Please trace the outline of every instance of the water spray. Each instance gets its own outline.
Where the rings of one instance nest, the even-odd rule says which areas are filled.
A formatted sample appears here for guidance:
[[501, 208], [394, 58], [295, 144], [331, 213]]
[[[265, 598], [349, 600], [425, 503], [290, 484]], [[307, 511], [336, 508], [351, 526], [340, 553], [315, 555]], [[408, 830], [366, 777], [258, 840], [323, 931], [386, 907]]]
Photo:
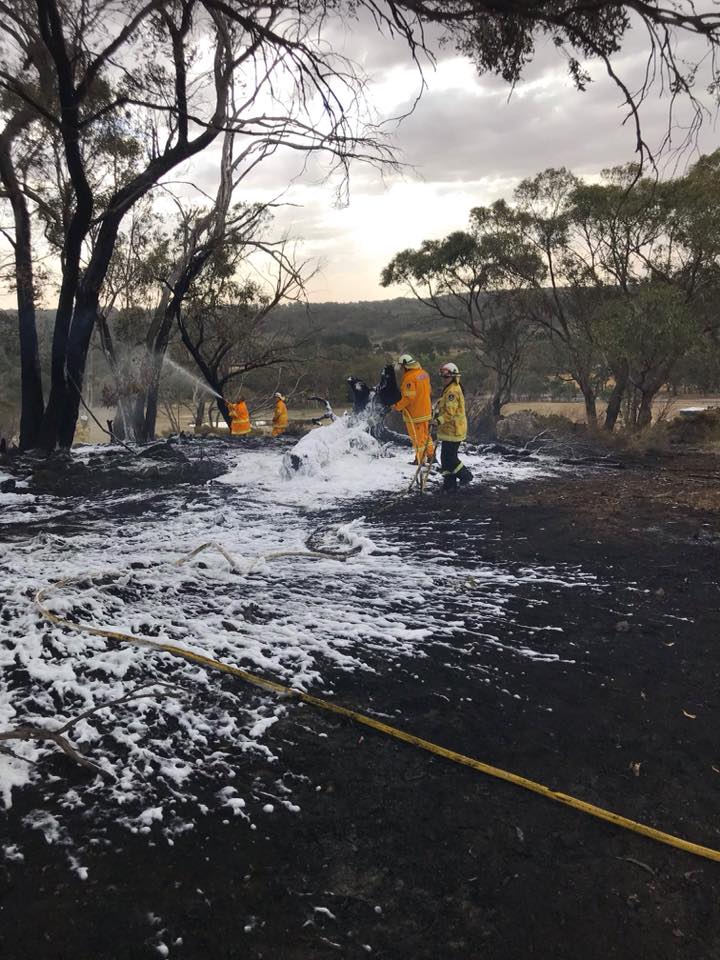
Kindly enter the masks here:
[[174, 371], [187, 379], [201, 389], [219, 399], [223, 401], [222, 395], [217, 392], [204, 380], [195, 376], [170, 358], [164, 355], [163, 364], [168, 364]]

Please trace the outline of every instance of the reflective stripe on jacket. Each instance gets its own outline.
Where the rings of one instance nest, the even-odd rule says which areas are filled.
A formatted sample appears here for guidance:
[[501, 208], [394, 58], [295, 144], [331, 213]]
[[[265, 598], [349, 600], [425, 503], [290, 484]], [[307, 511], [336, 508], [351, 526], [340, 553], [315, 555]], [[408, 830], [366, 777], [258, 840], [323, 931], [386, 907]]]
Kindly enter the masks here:
[[432, 413], [431, 390], [430, 378], [427, 372], [421, 368], [419, 363], [415, 362], [411, 366], [404, 370], [400, 385], [401, 399], [393, 405], [393, 409], [400, 412], [414, 423], [429, 421]]
[[228, 403], [227, 405], [231, 418], [231, 433], [234, 435], [241, 435], [249, 433], [252, 429], [247, 405], [243, 400], [237, 403]]
[[467, 422], [465, 408], [464, 393], [458, 378], [454, 378], [444, 389], [438, 403], [438, 409], [437, 420], [438, 424], [437, 439], [457, 442], [465, 440], [467, 435]]

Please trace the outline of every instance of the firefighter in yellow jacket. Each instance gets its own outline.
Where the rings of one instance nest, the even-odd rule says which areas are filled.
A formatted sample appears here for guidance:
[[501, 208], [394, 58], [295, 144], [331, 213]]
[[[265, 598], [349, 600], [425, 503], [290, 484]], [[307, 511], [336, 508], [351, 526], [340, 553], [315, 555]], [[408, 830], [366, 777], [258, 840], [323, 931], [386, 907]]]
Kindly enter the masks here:
[[275, 437], [280, 435], [284, 432], [288, 425], [288, 413], [285, 399], [279, 391], [274, 394], [275, 404], [272, 425], [272, 436]]
[[403, 372], [400, 384], [401, 398], [392, 408], [402, 413], [407, 432], [412, 442], [415, 454], [415, 463], [420, 464], [427, 458], [432, 460], [434, 456], [434, 445], [429, 433], [432, 414], [431, 385], [429, 375], [411, 355], [405, 353], [397, 360]]
[[458, 482], [462, 485], [469, 483], [472, 478], [472, 473], [459, 459], [458, 452], [460, 443], [467, 438], [467, 422], [465, 408], [464, 392], [460, 382], [460, 375], [457, 365], [449, 362], [442, 365], [439, 372], [443, 382], [443, 391], [436, 407], [437, 439], [441, 442], [440, 459], [444, 492], [452, 492], [456, 490]]
[[249, 434], [252, 428], [247, 404], [243, 396], [240, 396], [235, 403], [228, 403], [227, 405], [231, 420], [231, 434], [234, 436], [241, 436]]

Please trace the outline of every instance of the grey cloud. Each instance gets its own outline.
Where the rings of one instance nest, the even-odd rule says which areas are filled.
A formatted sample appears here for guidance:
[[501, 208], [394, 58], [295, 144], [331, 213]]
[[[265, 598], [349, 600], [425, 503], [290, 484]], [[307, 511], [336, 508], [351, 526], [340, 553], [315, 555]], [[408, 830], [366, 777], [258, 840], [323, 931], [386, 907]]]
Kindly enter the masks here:
[[[407, 65], [410, 61], [410, 54], [407, 42], [397, 35], [391, 36], [386, 26], [380, 30], [368, 11], [360, 11], [357, 18], [336, 18], [329, 21], [323, 36], [336, 52], [348, 57], [361, 66], [367, 74], [372, 74], [398, 66]], [[424, 37], [427, 47], [437, 54], [440, 48], [442, 31], [433, 26], [424, 29]], [[422, 68], [430, 68], [431, 62], [426, 56], [419, 54], [418, 59]]]
[[[604, 75], [583, 94], [561, 84], [564, 71], [562, 55], [550, 44], [541, 40], [528, 74], [508, 102], [509, 87], [498, 78], [485, 76], [476, 81], [478, 90], [455, 88], [445, 93], [433, 88], [433, 73], [428, 73], [429, 88], [414, 113], [393, 130], [392, 138], [408, 167], [406, 178], [413, 179], [413, 167], [435, 195], [446, 193], [450, 207], [452, 193], [478, 195], [477, 203], [487, 199], [493, 181], [499, 180], [498, 191], [511, 191], [513, 182], [551, 166], [566, 166], [581, 174], [597, 173], [603, 167], [632, 160], [635, 143], [632, 125], [621, 125], [625, 114], [618, 88]], [[369, 298], [389, 295], [376, 284], [381, 264], [396, 251], [395, 224], [388, 223], [370, 249], [363, 250], [353, 227], [353, 220], [329, 216], [334, 193], [330, 182], [318, 190], [307, 186], [322, 184], [328, 167], [320, 158], [311, 158], [296, 186], [290, 185], [302, 170], [302, 157], [285, 149], [261, 166], [244, 185], [242, 195], [248, 199], [288, 189], [287, 200], [305, 204], [300, 208], [285, 208], [277, 212], [275, 230], [304, 238], [303, 256], [324, 258], [327, 267], [317, 285], [321, 298]], [[393, 67], [410, 63], [405, 45], [379, 37], [371, 23], [348, 23], [328, 35], [333, 47], [352, 56], [381, 81]], [[616, 59], [617, 68], [631, 85], [637, 84], [645, 65], [646, 37], [638, 30], [628, 36], [622, 55]], [[368, 167], [353, 165], [351, 206], [377, 201], [386, 183]], [[643, 131], [651, 145], [656, 145], [666, 130], [669, 104], [652, 95], [642, 108]], [[192, 172], [202, 185], [216, 182], [218, 151], [206, 153]], [[421, 237], [438, 236], [453, 228], [428, 218]], [[705, 153], [715, 147], [715, 135], [709, 123], [701, 134], [700, 147]], [[689, 40], [682, 43], [678, 51], [689, 59], [696, 58], [701, 46]], [[446, 48], [442, 58], [454, 59], [454, 51]], [[551, 78], [545, 87], [539, 82]], [[402, 112], [402, 104], [392, 114]]]
[[[617, 88], [608, 78], [592, 85], [583, 93], [558, 86], [553, 90], [536, 90], [509, 100], [497, 94], [479, 98], [471, 93], [454, 90], [449, 93], [430, 93], [423, 99], [413, 115], [404, 121], [397, 132], [396, 141], [404, 159], [417, 166], [419, 174], [425, 179], [435, 181], [473, 180], [490, 176], [523, 176], [549, 166], [567, 166], [580, 172], [597, 171], [604, 167], [634, 159], [635, 133], [632, 122], [623, 123], [627, 113]], [[658, 148], [668, 128], [669, 101], [651, 98], [642, 106], [641, 117], [643, 135], [652, 149]], [[710, 123], [700, 132], [699, 147], [704, 153], [715, 147], [715, 136]], [[690, 111], [686, 102], [676, 105], [675, 119], [679, 124], [687, 123]], [[684, 130], [678, 127], [673, 138], [678, 146], [684, 138]]]
[[[500, 78], [486, 76], [477, 81], [483, 95], [478, 97], [470, 90], [454, 89], [445, 93], [433, 92], [433, 73], [427, 73], [430, 86], [413, 114], [398, 125], [388, 124], [388, 134], [408, 168], [405, 176], [416, 174], [429, 181], [456, 181], [491, 176], [523, 176], [549, 165], [568, 165], [582, 173], [633, 158], [634, 136], [631, 125], [622, 126], [623, 115], [618, 88], [605, 76], [583, 93], [559, 86], [564, 72], [562, 56], [550, 42], [540, 37], [534, 61], [527, 69], [527, 81], [520, 85], [508, 102], [509, 88]], [[354, 56], [381, 79], [391, 67], [410, 64], [407, 46], [400, 40], [380, 35], [367, 15], [359, 21], [332, 22], [326, 36], [331, 47]], [[274, 193], [297, 181], [319, 185], [325, 181], [329, 167], [327, 158], [316, 156], [304, 158], [297, 152], [283, 148], [256, 169], [243, 187], [243, 193]], [[646, 37], [642, 31], [630, 31], [616, 67], [632, 85], [637, 83], [645, 65]], [[651, 145], [657, 144], [666, 130], [668, 105], [653, 97], [642, 108], [643, 129]], [[192, 171], [200, 187], [213, 191], [217, 178], [219, 149], [217, 145], [200, 158]], [[353, 176], [353, 194], [376, 193], [384, 189], [382, 180], [356, 164]], [[677, 52], [691, 60], [703, 50], [701, 41], [685, 40]], [[554, 70], [555, 86], [549, 90], [532, 86]], [[715, 145], [708, 126], [700, 143], [705, 151]], [[410, 108], [410, 101], [393, 109], [394, 116]], [[454, 52], [446, 48], [442, 59], [454, 59]], [[430, 41], [437, 45], [437, 34]]]

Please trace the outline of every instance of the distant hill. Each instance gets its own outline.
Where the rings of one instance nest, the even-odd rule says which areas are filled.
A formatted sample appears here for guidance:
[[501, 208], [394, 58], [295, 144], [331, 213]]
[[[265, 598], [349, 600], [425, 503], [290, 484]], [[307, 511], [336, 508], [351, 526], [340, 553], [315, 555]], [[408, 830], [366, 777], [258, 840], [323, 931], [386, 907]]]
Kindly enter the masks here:
[[[419, 334], [444, 339], [452, 324], [441, 319], [427, 307], [412, 298], [399, 297], [387, 300], [344, 303], [328, 302], [304, 304], [300, 303], [285, 304], [273, 310], [273, 322], [278, 326], [284, 326], [288, 323], [309, 323], [321, 334], [362, 333], [375, 343], [407, 334], [413, 336]], [[55, 311], [43, 309], [37, 311], [37, 322], [40, 335], [51, 334]], [[7, 318], [16, 319], [18, 311], [11, 309], [1, 311]]]
[[[430, 356], [437, 352], [456, 352], [468, 349], [468, 337], [451, 321], [444, 320], [428, 307], [413, 298], [399, 297], [386, 300], [345, 303], [328, 302], [304, 304], [300, 303], [285, 304], [276, 308], [268, 319], [269, 329], [279, 331], [292, 327], [309, 332], [311, 344], [321, 348], [342, 345], [344, 354], [349, 350], [376, 354], [380, 352], [391, 355], [403, 351]], [[44, 363], [50, 352], [55, 310], [37, 310], [37, 323], [41, 357]], [[14, 343], [16, 336], [16, 310], [3, 310], [0, 314], [0, 335]], [[144, 326], [141, 320], [136, 336], [141, 339]]]
[[451, 325], [442, 321], [427, 307], [412, 298], [395, 298], [381, 301], [362, 301], [354, 303], [312, 303], [308, 305], [292, 304], [283, 306], [276, 311], [275, 318], [279, 324], [310, 321], [320, 336], [349, 333], [365, 334], [372, 343], [395, 341], [406, 336], [446, 339], [447, 332]]

